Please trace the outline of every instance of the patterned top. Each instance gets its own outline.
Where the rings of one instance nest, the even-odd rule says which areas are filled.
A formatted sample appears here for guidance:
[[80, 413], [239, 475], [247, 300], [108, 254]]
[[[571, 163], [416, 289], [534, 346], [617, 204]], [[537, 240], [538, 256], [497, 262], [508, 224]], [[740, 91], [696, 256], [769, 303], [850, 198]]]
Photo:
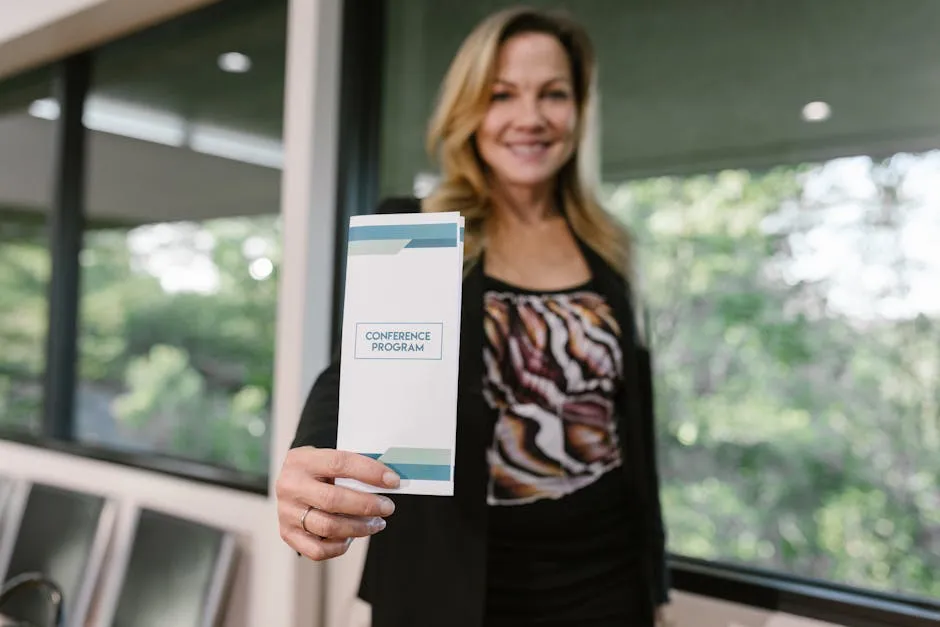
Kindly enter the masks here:
[[614, 403], [623, 373], [620, 328], [607, 301], [587, 284], [571, 290], [534, 293], [491, 280], [484, 298], [484, 393], [489, 404], [499, 412], [492, 446], [488, 454], [491, 475], [488, 494], [489, 505], [520, 505], [543, 499], [558, 499], [588, 486], [621, 463], [614, 417]]
[[489, 451], [487, 581], [485, 627], [565, 626], [602, 627], [647, 623], [637, 614], [643, 606], [638, 539], [643, 537], [631, 486], [622, 464], [616, 428], [616, 400], [622, 390], [623, 366], [619, 323], [609, 303], [590, 282], [569, 290], [538, 292], [523, 290], [488, 277], [484, 298], [484, 396], [498, 414]]

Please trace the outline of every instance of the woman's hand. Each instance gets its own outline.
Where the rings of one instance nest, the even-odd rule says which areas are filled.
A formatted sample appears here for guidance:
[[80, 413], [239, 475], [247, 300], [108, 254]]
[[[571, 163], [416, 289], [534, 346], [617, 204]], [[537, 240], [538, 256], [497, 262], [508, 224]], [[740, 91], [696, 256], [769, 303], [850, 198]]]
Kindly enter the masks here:
[[364, 456], [344, 451], [302, 447], [289, 450], [276, 484], [280, 537], [298, 552], [317, 562], [345, 554], [353, 538], [371, 536], [385, 528], [385, 518], [393, 513], [395, 506], [389, 498], [333, 485], [334, 479], [339, 477], [353, 479], [376, 487], [395, 488], [399, 486], [399, 477], [382, 463]]

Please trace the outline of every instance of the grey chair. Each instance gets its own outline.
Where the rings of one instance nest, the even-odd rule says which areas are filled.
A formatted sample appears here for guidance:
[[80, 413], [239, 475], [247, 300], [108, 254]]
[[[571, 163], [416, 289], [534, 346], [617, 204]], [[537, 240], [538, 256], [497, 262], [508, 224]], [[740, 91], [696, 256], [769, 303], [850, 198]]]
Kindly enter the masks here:
[[216, 627], [223, 619], [237, 554], [237, 540], [235, 535], [223, 530], [149, 509], [140, 509], [138, 514], [132, 540], [115, 555], [113, 572], [109, 574], [114, 582], [109, 600], [103, 603], [100, 625], [111, 627]]
[[[39, 625], [49, 624], [49, 585], [42, 586], [34, 585], [37, 581], [48, 580], [62, 598], [62, 626], [67, 627], [84, 627], [86, 622], [116, 519], [116, 505], [101, 495], [77, 492], [54, 486], [35, 483], [23, 485], [23, 498], [9, 500], [8, 524], [0, 551], [0, 582], [7, 582], [6, 596], [2, 612], [6, 617]], [[8, 584], [22, 581], [22, 590]]]

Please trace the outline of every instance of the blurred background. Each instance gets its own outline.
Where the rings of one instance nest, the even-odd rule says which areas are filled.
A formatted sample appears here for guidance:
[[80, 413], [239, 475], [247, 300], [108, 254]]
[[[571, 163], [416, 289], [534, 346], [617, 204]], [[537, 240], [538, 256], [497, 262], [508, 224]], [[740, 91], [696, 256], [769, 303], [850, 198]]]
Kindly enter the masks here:
[[[683, 565], [816, 585], [924, 609], [940, 600], [940, 42], [940, 2], [933, 0], [593, 0], [533, 2], [528, 4], [567, 9], [587, 27], [596, 44], [600, 68], [593, 149], [603, 202], [637, 239], [641, 286], [655, 361], [660, 468], [670, 550]], [[25, 63], [0, 79], [0, 428], [5, 439], [41, 449], [65, 433], [70, 453], [162, 472], [264, 492], [279, 462], [272, 450], [279, 287], [285, 262], [282, 184], [292, 165], [285, 155], [285, 119], [291, 84], [287, 70], [291, 16], [287, 0], [222, 0], [95, 44], [88, 55], [87, 88], [80, 94], [86, 151], [81, 159], [62, 157], [62, 59]], [[494, 0], [346, 0], [340, 31], [293, 22], [290, 31], [336, 47], [337, 192], [332, 202], [309, 209], [337, 216], [324, 224], [341, 248], [347, 215], [370, 212], [381, 197], [427, 194], [437, 173], [424, 152], [424, 130], [442, 77], [463, 36], [485, 15], [510, 3]], [[57, 252], [63, 215], [79, 210], [75, 332], [50, 332]], [[47, 378], [47, 361], [69, 353], [74, 345], [74, 373]], [[68, 415], [49, 418], [49, 394], [70, 395]], [[79, 167], [83, 188], [61, 184], [68, 167]], [[341, 261], [322, 274], [341, 285]]]

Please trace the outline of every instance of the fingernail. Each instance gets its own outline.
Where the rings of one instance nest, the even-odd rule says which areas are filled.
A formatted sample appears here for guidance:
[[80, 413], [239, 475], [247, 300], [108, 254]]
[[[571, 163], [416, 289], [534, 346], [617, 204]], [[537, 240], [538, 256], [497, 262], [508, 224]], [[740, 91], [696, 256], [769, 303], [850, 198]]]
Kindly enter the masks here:
[[374, 534], [383, 530], [386, 526], [386, 522], [382, 517], [377, 517], [370, 520], [369, 526]]
[[383, 516], [387, 516], [392, 514], [395, 509], [395, 505], [393, 501], [385, 497], [379, 497], [379, 505], [380, 511]]
[[397, 474], [393, 472], [389, 471], [383, 475], [383, 481], [386, 486], [394, 488], [399, 486], [400, 480]]

